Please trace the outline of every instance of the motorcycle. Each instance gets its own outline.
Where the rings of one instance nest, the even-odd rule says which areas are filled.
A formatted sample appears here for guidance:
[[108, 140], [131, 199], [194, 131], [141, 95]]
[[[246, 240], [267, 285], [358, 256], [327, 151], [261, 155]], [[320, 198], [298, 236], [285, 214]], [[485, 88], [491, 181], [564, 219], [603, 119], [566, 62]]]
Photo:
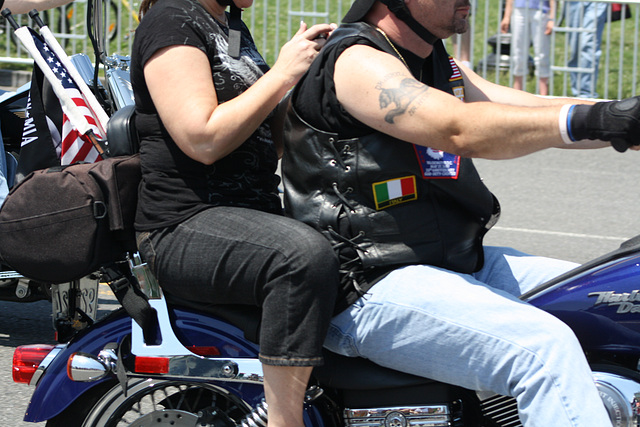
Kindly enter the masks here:
[[[69, 342], [55, 346], [29, 346], [16, 348], [13, 369], [15, 381], [32, 384], [36, 387], [24, 419], [29, 422], [47, 421], [47, 426], [70, 426], [167, 425], [233, 427], [265, 427], [268, 413], [263, 401], [262, 370], [258, 360], [257, 313], [247, 308], [222, 306], [208, 307], [182, 301], [167, 301], [140, 256], [134, 255], [119, 267], [132, 279], [124, 281], [133, 289], [143, 289], [149, 304], [158, 314], [152, 323], [142, 327], [128, 315], [126, 307], [118, 310], [80, 331]], [[639, 236], [623, 244], [619, 249], [581, 266], [523, 295], [522, 299], [560, 318], [574, 330], [592, 367], [595, 382], [614, 426], [633, 427], [640, 425], [640, 290], [637, 285], [640, 275], [640, 240]], [[481, 396], [473, 391], [380, 367], [365, 359], [344, 357], [327, 351], [325, 365], [314, 370], [306, 398], [304, 412], [305, 424], [312, 427], [345, 426], [512, 426], [520, 426], [514, 398], [502, 396]], [[124, 276], [102, 278], [112, 282]]]
[[[266, 427], [269, 411], [264, 401], [263, 374], [258, 357], [259, 312], [244, 306], [208, 306], [166, 298], [138, 253], [131, 253], [114, 266], [107, 266], [88, 279], [52, 287], [54, 322], [59, 344], [22, 346], [14, 350], [13, 381], [36, 386], [24, 418], [28, 422], [46, 422], [47, 427], [146, 425], [241, 427]], [[560, 318], [574, 330], [592, 367], [594, 379], [611, 420], [615, 427], [640, 427], [640, 301], [640, 235], [610, 253], [581, 266], [523, 295], [522, 299]], [[515, 398], [496, 395], [489, 396], [455, 386], [385, 368], [364, 359], [345, 357], [326, 351], [324, 365], [313, 371], [304, 405], [304, 422], [309, 427], [399, 427], [418, 426], [490, 427], [519, 425]], [[102, 56], [109, 96], [115, 108], [107, 129], [108, 144], [125, 144], [118, 135], [131, 136], [131, 97], [126, 58]], [[123, 306], [102, 318], [96, 319], [97, 282], [108, 283]]]
[[[167, 425], [231, 427], [265, 427], [269, 411], [264, 402], [262, 367], [258, 359], [259, 313], [250, 307], [198, 305], [192, 302], [166, 298], [139, 254], [131, 253], [115, 265], [101, 268], [98, 281], [108, 283], [123, 307], [96, 321], [85, 313], [96, 313], [84, 305], [86, 301], [70, 299], [62, 322], [56, 324], [60, 345], [25, 346], [15, 349], [13, 367], [14, 381], [36, 386], [24, 419], [28, 422], [47, 422], [48, 427], [69, 426]], [[640, 276], [640, 240], [639, 236], [624, 243], [619, 249], [583, 265], [523, 295], [523, 300], [558, 317], [574, 330], [592, 367], [594, 379], [612, 423], [616, 427], [640, 427], [640, 290], [636, 284]], [[314, 370], [307, 394], [304, 411], [305, 424], [309, 427], [343, 426], [347, 427], [380, 426], [391, 427], [422, 426], [490, 427], [519, 425], [515, 399], [499, 395], [488, 396], [458, 387], [384, 368], [364, 359], [345, 357], [326, 351], [324, 365]], [[109, 121], [107, 131], [108, 143], [130, 147], [132, 107], [117, 110]], [[69, 289], [68, 296], [90, 295], [86, 288]]]

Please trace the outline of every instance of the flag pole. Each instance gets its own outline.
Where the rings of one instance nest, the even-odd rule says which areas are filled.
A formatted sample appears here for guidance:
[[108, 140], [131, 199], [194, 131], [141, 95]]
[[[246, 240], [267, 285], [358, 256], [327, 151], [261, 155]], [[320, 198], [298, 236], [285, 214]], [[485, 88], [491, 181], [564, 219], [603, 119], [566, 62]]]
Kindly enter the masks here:
[[91, 143], [98, 153], [103, 159], [110, 157], [106, 150], [106, 146], [104, 144], [107, 139], [98, 139], [93, 130], [89, 130], [85, 135], [91, 142]]
[[13, 17], [11, 12], [10, 9], [6, 8], [0, 12], [4, 18], [8, 21], [15, 31], [16, 30], [20, 27], [19, 26]]

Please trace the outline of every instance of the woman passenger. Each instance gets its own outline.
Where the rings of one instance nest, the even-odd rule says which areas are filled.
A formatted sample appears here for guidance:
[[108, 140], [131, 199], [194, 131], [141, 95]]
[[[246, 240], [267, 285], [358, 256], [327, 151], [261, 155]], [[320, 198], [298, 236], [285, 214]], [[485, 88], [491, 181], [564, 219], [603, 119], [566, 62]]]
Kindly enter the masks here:
[[[235, 0], [235, 5], [214, 0], [143, 0], [141, 7], [142, 21], [136, 31], [132, 55], [131, 77], [136, 101], [136, 125], [141, 138], [142, 179], [136, 223], [140, 251], [151, 266], [168, 298], [175, 297], [208, 304], [243, 304], [261, 308], [260, 357], [263, 367], [270, 427], [299, 427], [303, 425], [302, 410], [303, 397], [312, 368], [322, 362], [321, 350], [338, 292], [338, 263], [326, 239], [307, 225], [282, 216], [276, 171], [278, 152], [271, 135], [270, 120], [277, 103], [300, 78], [324, 43], [323, 37], [335, 27], [324, 23], [308, 28], [302, 22], [298, 32], [282, 49], [276, 62], [270, 70], [258, 52], [248, 30], [233, 13], [252, 5], [252, 0]], [[231, 5], [231, 15], [225, 11]]]

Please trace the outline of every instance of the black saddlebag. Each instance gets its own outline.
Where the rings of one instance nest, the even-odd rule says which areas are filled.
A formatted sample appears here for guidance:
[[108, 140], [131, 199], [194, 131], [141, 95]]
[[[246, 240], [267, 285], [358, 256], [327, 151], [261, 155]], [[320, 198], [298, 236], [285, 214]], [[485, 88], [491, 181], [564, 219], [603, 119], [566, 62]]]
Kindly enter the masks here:
[[11, 190], [0, 212], [0, 259], [25, 276], [36, 280], [53, 283], [60, 283], [78, 279], [97, 270], [102, 264], [121, 259], [126, 252], [136, 250], [135, 237], [133, 225], [137, 201], [137, 189], [141, 178], [139, 154], [127, 156], [113, 157], [94, 163], [80, 163], [67, 166], [58, 166], [33, 172]]

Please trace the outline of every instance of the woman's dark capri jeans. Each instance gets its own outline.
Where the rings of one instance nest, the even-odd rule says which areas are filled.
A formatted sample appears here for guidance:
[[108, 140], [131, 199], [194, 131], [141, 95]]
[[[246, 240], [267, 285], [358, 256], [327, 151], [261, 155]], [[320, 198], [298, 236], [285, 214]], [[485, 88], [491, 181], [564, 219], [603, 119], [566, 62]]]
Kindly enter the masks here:
[[163, 290], [170, 295], [200, 303], [225, 304], [243, 304], [263, 307], [260, 334], [260, 361], [269, 365], [294, 366], [316, 366], [322, 364], [322, 347], [334, 307], [339, 284], [337, 259], [327, 240], [312, 228], [296, 220], [251, 209], [224, 206], [210, 208], [173, 227], [138, 234], [139, 250], [154, 272]]

